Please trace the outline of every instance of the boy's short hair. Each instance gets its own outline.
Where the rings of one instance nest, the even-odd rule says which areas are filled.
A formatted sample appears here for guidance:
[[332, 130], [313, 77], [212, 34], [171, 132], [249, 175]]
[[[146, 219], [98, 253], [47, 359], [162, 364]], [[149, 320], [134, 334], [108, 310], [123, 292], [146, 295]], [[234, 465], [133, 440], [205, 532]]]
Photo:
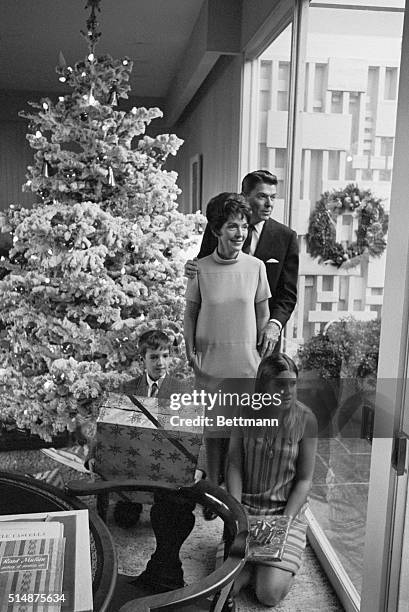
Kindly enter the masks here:
[[153, 330], [149, 330], [145, 332], [139, 337], [138, 344], [138, 349], [141, 356], [144, 357], [146, 353], [147, 349], [155, 350], [162, 349], [170, 349], [171, 341], [167, 334], [159, 330], [155, 329]]

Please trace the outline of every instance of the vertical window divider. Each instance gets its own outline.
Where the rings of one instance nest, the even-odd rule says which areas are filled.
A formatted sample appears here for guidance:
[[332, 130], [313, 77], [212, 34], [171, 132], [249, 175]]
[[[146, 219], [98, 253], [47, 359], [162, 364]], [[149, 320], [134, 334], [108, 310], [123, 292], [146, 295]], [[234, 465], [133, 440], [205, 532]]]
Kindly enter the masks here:
[[308, 20], [309, 0], [297, 0], [294, 7], [291, 46], [290, 74], [289, 87], [289, 103], [287, 137], [288, 151], [286, 169], [284, 204], [284, 222], [293, 228], [295, 224], [294, 213], [294, 204], [300, 200], [302, 145], [302, 116], [304, 101], [304, 87], [305, 73], [306, 47], [308, 27]]
[[258, 104], [259, 96], [258, 91], [259, 59], [248, 59], [244, 61], [241, 98], [242, 102], [242, 113], [240, 145], [240, 158], [238, 184], [240, 184], [244, 175], [256, 168], [258, 154], [257, 139], [253, 136], [258, 133]]

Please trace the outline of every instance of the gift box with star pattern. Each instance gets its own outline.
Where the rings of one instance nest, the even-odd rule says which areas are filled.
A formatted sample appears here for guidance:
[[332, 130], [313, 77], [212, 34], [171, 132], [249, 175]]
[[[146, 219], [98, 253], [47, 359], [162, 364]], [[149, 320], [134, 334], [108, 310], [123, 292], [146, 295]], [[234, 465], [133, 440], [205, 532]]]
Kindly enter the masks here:
[[95, 471], [105, 479], [129, 478], [181, 485], [192, 485], [203, 435], [203, 428], [199, 426], [172, 426], [170, 420], [175, 414], [184, 419], [196, 419], [202, 414], [198, 406], [183, 406], [177, 413], [170, 409], [169, 401], [162, 399], [131, 396], [111, 393], [101, 409], [97, 422], [96, 444], [94, 453], [95, 459]]

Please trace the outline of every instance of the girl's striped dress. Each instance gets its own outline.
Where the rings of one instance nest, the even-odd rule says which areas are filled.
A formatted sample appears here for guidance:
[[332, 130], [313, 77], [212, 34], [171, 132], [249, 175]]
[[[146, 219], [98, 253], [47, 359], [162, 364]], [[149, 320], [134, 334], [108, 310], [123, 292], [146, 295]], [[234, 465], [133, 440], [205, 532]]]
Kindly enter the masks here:
[[[288, 498], [293, 486], [296, 473], [296, 464], [298, 456], [299, 444], [304, 434], [305, 425], [310, 409], [301, 404], [297, 404], [302, 413], [301, 425], [295, 432], [288, 432], [283, 427], [275, 428], [261, 428], [256, 431], [252, 428], [242, 429], [243, 453], [243, 484], [242, 503], [249, 516], [250, 522], [252, 517], [266, 518], [279, 514], [283, 514]], [[305, 517], [305, 511], [308, 506], [306, 502], [291, 524], [283, 559], [279, 561], [263, 561], [262, 565], [268, 565], [296, 573], [300, 567], [302, 554], [305, 548], [307, 524]]]

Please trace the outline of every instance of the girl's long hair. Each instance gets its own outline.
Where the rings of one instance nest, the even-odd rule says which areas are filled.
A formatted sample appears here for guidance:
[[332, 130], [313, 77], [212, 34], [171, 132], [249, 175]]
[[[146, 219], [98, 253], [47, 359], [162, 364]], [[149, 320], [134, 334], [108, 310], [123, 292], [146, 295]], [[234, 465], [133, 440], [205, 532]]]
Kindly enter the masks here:
[[[274, 353], [263, 359], [260, 364], [257, 373], [255, 388], [256, 393], [266, 393], [269, 382], [275, 379], [280, 373], [288, 371], [294, 373], [298, 379], [298, 368], [292, 359], [283, 353]], [[295, 398], [291, 405], [290, 409], [286, 412], [282, 423], [283, 427], [288, 434], [297, 439], [302, 438], [304, 427], [304, 414], [303, 405]]]

